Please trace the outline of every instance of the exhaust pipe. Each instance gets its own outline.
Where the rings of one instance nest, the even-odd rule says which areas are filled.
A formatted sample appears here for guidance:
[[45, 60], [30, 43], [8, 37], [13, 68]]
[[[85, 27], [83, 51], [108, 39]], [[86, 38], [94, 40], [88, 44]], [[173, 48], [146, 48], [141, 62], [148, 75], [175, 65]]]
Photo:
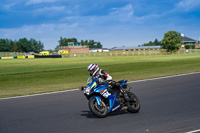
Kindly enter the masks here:
[[127, 110], [128, 108], [129, 107], [125, 106], [121, 108], [120, 111]]

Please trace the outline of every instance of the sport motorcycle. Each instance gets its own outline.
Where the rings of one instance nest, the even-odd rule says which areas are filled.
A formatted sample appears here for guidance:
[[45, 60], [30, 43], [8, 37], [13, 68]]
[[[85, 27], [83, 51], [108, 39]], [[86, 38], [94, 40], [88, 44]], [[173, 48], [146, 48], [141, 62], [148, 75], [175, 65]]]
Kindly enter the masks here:
[[95, 78], [89, 77], [87, 81], [87, 86], [85, 87], [82, 86], [79, 90], [84, 91], [84, 94], [89, 101], [88, 104], [90, 111], [97, 117], [101, 118], [105, 117], [110, 113], [114, 111], [121, 111], [126, 110], [131, 113], [135, 113], [139, 112], [140, 108], [140, 102], [138, 98], [134, 93], [130, 92], [131, 86], [130, 88], [128, 84], [127, 86], [127, 80], [123, 80], [116, 82], [121, 86], [121, 90], [122, 90], [127, 93], [128, 97], [133, 100], [128, 101], [126, 100], [125, 100], [124, 96], [120, 90], [120, 89], [112, 88], [111, 87], [108, 83], [103, 85], [98, 83], [98, 78]]

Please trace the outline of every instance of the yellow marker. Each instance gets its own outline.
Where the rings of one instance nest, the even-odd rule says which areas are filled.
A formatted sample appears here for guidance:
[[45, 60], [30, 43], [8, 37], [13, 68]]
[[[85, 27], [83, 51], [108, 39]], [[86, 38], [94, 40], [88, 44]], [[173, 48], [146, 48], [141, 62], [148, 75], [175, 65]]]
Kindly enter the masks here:
[[17, 56], [17, 59], [25, 59], [25, 56], [23, 55], [19, 55], [21, 56]]
[[13, 57], [1, 57], [1, 59], [13, 59]]

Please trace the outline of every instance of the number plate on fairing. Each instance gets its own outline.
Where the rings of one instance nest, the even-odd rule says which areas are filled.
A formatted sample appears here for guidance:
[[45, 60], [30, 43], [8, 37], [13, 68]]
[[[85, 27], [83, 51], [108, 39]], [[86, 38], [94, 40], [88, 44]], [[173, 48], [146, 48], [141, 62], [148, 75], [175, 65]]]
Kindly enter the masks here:
[[107, 98], [112, 94], [108, 92], [107, 89], [106, 90], [102, 91], [104, 90], [101, 91], [101, 95], [105, 97], [106, 98]]

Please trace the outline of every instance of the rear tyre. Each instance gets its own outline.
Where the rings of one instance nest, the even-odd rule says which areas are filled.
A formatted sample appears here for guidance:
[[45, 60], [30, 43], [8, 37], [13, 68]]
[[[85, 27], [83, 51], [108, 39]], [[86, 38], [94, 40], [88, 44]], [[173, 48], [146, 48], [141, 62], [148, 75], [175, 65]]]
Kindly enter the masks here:
[[92, 113], [96, 116], [100, 118], [106, 117], [108, 112], [108, 110], [107, 106], [103, 100], [101, 100], [101, 105], [98, 105], [96, 99], [95, 98], [91, 98], [90, 100], [89, 98], [89, 107]]
[[133, 98], [135, 100], [133, 102], [129, 102], [127, 111], [131, 113], [135, 113], [139, 112], [140, 108], [140, 102], [137, 96], [131, 92], [128, 92], [128, 94], [129, 98]]

